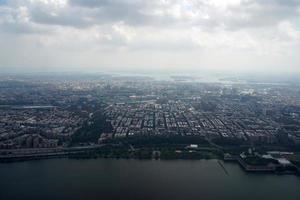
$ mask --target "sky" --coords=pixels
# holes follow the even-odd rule
[[[264,73],[278,72],[300,73],[300,0],[0,0],[0,71],[66,71],[70,70],[89,71],[134,71],[138,72],[155,71],[189,72],[206,71],[246,71]]]

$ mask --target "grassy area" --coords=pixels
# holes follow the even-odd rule
[[[199,159],[213,159],[222,158],[221,152],[214,150],[197,150],[177,149],[172,147],[166,148],[149,148],[145,147],[132,150],[130,149],[119,147],[120,148],[116,147],[112,148],[104,148],[100,150],[94,150],[81,153],[70,156],[70,158],[95,158],[99,157],[106,158],[122,158],[145,159]]]

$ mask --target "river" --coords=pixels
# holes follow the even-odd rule
[[[194,199],[201,200],[220,199],[224,200],[231,199],[251,200],[268,199],[277,200],[281,199],[296,200],[300,200],[300,178],[293,175],[249,174],[245,172],[235,163],[224,163],[225,171],[219,164],[217,160],[174,160],[170,161],[107,159],[92,159],[84,160],[62,159],[48,159],[50,160],[31,161],[11,163],[4,163],[0,164],[0,200],[29,199],[33,200],[62,199],[83,199],[87,200],[92,199],[106,200],[115,199],[140,199],[145,200],[149,199],[158,200],[185,200]]]

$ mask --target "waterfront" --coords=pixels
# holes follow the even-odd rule
[[[183,160],[161,161],[148,160],[98,159],[76,160],[70,159],[53,159],[49,160],[31,161],[0,164],[0,199],[102,199],[205,199],[284,199],[295,200],[300,198],[299,188],[300,184],[300,178],[292,175],[253,174],[249,174],[243,171],[237,164],[231,163],[223,163],[227,173],[222,169],[217,160]]]

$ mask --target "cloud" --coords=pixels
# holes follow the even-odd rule
[[[32,34],[45,32],[46,33],[50,33],[47,30],[39,26],[31,21],[29,11],[27,7],[21,6],[14,8],[6,6],[0,6],[0,32],[4,32],[12,34]]]
[[[214,66],[214,56],[219,55],[224,61],[224,65],[232,65],[236,59],[235,54],[245,58],[249,57],[253,65],[259,65],[259,60],[273,60],[282,56],[281,61],[274,64],[284,64],[287,60],[289,65],[297,67],[295,52],[300,52],[300,34],[299,30],[300,18],[300,0],[166,0],[35,0],[0,0],[0,41],[11,50],[29,49],[33,54],[32,66],[39,63],[34,63],[35,51],[49,55],[61,54],[66,55],[65,64],[69,63],[73,55],[74,62],[79,59],[77,54],[84,52],[91,61],[84,61],[101,65],[103,61],[98,59],[97,55],[105,53],[108,57],[129,55],[125,63],[114,59],[108,64],[130,64],[129,57],[133,59],[135,53],[140,55],[136,58],[141,60],[150,55],[156,55],[158,67],[166,64],[162,60],[169,58],[163,56],[167,53],[171,55],[181,53],[185,55],[179,63],[191,63],[190,58],[197,65],[201,56],[196,59],[191,58],[198,53],[207,57],[205,65]],[[15,43],[9,44],[9,40],[21,42],[22,46]],[[246,63],[238,62],[235,65],[243,65]],[[60,63],[65,63],[62,56]],[[16,62],[12,56],[11,63]],[[9,57],[4,59],[9,63]]]
[[[271,26],[275,26],[282,21],[287,20],[293,18],[299,17],[299,13],[298,15],[297,10],[300,4],[300,1],[296,0],[290,0],[285,1],[277,0],[262,0],[260,1],[244,1],[238,6],[233,6],[228,9],[229,17],[227,21],[227,25],[229,28],[240,29],[246,27],[258,28]]]
[[[47,0],[8,0],[6,8],[18,10],[20,6],[27,9],[30,22],[42,25],[50,25],[67,26],[77,28],[88,28],[86,27],[122,22],[128,25],[135,26],[140,26],[167,27],[174,26],[189,27],[193,25],[199,26],[203,29],[211,30],[222,27],[231,30],[237,30],[249,27],[255,28],[267,26],[275,26],[283,20],[300,17],[299,11],[300,7],[300,0],[231,0],[227,1],[213,0],[153,0],[149,1],[141,0]]]

